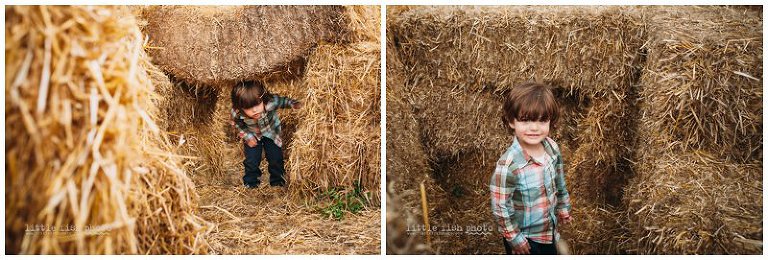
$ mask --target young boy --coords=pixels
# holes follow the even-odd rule
[[[559,238],[557,224],[565,224],[571,222],[569,196],[564,178],[563,161],[558,145],[549,136],[550,128],[554,126],[559,116],[558,106],[552,93],[547,86],[536,83],[524,83],[511,90],[503,105],[503,122],[514,130],[514,141],[498,161],[490,181],[491,207],[500,231],[503,236],[503,243],[507,254],[557,254],[555,243]]]
[[[231,124],[237,128],[239,137],[243,139],[245,159],[243,163],[245,173],[243,179],[244,185],[248,188],[256,188],[260,183],[260,177],[262,173],[259,167],[261,160],[261,153],[263,149],[269,165],[270,186],[285,186],[283,156],[281,148],[282,141],[279,135],[281,130],[280,120],[276,111],[280,108],[292,108],[297,109],[303,106],[298,101],[288,98],[270,94],[265,89],[264,85],[259,81],[248,81],[236,85],[232,90],[231,94],[232,108],[231,113],[232,119]]]

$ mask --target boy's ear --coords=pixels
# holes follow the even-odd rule
[[[511,129],[514,129],[514,125],[513,122],[509,122],[508,125]]]

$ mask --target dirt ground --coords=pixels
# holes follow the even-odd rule
[[[380,254],[380,209],[371,207],[357,214],[347,213],[341,221],[325,217],[316,210],[315,206],[308,205],[288,199],[287,188],[270,187],[267,183],[268,174],[262,175],[263,184],[255,189],[244,188],[241,183],[241,172],[222,178],[206,178],[202,176],[193,176],[200,198],[198,214],[208,221],[215,223],[217,227],[208,235],[208,242],[211,247],[211,254]]]

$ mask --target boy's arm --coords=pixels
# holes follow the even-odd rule
[[[298,101],[290,98],[276,95],[274,95],[274,97],[275,107],[283,109],[284,108],[293,108],[294,104],[298,104]]]
[[[244,142],[256,137],[252,134],[252,133],[242,126],[240,122],[241,119],[238,118],[238,115],[237,110],[233,109],[231,111],[231,117],[230,124],[234,126],[238,131],[238,137],[244,140]]]
[[[515,190],[515,182],[513,174],[513,169],[510,168],[511,158],[508,160],[502,157],[498,162],[490,183],[491,205],[494,217],[495,217],[505,239],[514,247],[519,247],[528,243],[525,238],[520,232],[518,223],[516,223],[514,218],[515,212],[513,202],[511,198]]]
[[[567,190],[566,185],[564,173],[564,165],[562,157],[558,150],[557,162],[556,171],[557,169],[555,181],[557,191],[556,194],[558,201],[556,207],[556,211],[559,217],[565,217],[569,216],[570,211],[571,207],[570,201],[569,194]]]

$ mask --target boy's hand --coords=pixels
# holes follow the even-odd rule
[[[254,147],[257,145],[257,142],[255,138],[250,138],[249,140],[248,138],[246,142],[248,146],[253,148]]]
[[[299,102],[296,102],[292,104],[291,107],[293,109],[300,109],[303,105],[303,104]]]
[[[523,243],[515,247],[513,245],[512,252],[513,254],[518,255],[525,255],[530,254],[530,246],[527,241],[524,241]]]
[[[563,214],[558,216],[559,222],[562,224],[569,224],[573,219],[570,214]]]

